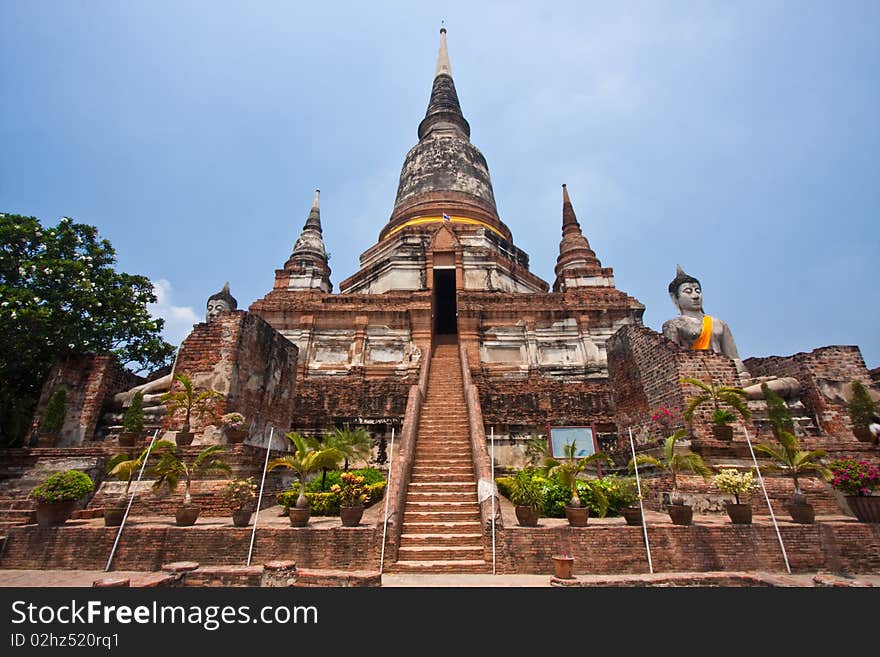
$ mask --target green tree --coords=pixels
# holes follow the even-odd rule
[[[603,461],[613,466],[614,462],[605,452],[597,452],[579,459],[576,456],[576,442],[566,443],[563,447],[565,453],[564,460],[560,462],[550,457],[546,459],[545,463],[548,467],[548,475],[556,476],[561,484],[570,490],[571,496],[569,507],[581,507],[582,505],[577,489],[578,475],[583,472],[588,464],[599,461]],[[607,506],[607,500],[604,500],[604,495],[599,489],[592,491],[603,498],[602,502]]]
[[[761,389],[767,404],[768,417],[772,432],[775,437],[779,439],[780,432],[784,431],[793,434],[795,430],[794,423],[789,410],[783,398],[770,389],[766,383],[761,383]]]
[[[191,502],[191,482],[194,476],[200,473],[221,472],[229,473],[232,467],[218,454],[226,450],[222,445],[211,445],[203,449],[192,462],[187,462],[183,456],[179,454],[177,446],[172,444],[168,441],[167,445],[163,445],[163,450],[157,464],[152,468],[152,473],[157,477],[153,485],[153,489],[158,492],[164,484],[168,486],[169,491],[173,492],[182,478],[185,484],[184,495],[184,504],[188,506]]]
[[[661,454],[659,458],[644,454],[638,455],[634,461],[639,465],[651,465],[659,468],[670,474],[672,487],[671,497],[674,504],[677,496],[677,474],[688,471],[707,479],[712,471],[705,463],[700,455],[688,450],[684,452],[676,452],[675,444],[687,435],[686,430],[680,429],[664,440]],[[634,471],[634,462],[631,458],[627,466],[630,471]]]
[[[143,430],[144,426],[144,417],[142,405],[143,401],[143,392],[136,392],[133,396],[129,407],[125,413],[122,422],[123,430],[127,432],[140,434]]]
[[[349,460],[360,459],[367,463],[372,453],[373,440],[369,433],[362,427],[351,428],[347,425],[341,428],[337,427],[332,432],[324,437],[322,444],[324,448],[336,448],[343,454],[344,470],[349,470]]]
[[[152,283],[145,277],[115,271],[115,252],[108,240],[99,238],[96,227],[76,223],[65,217],[54,227],[45,227],[34,217],[0,213],[0,381],[0,445],[20,444],[31,417],[43,383],[53,363],[75,353],[114,353],[122,364],[136,371],[144,371],[166,365],[175,349],[160,337],[163,320],[150,317],[145,305],[156,301]]]
[[[819,449],[808,451],[801,450],[798,441],[794,435],[784,430],[779,432],[778,439],[780,445],[763,444],[754,445],[754,450],[769,457],[773,463],[760,466],[762,470],[780,472],[792,478],[794,487],[794,499],[796,503],[803,503],[806,499],[799,486],[799,477],[811,472],[816,472],[826,480],[830,480],[831,474],[830,470],[821,463],[821,459],[825,457],[827,453],[825,449]]]
[[[177,373],[173,378],[182,385],[179,389],[164,393],[160,398],[161,403],[166,404],[166,412],[171,416],[178,410],[185,411],[185,417],[182,432],[187,433],[191,430],[190,422],[193,412],[200,418],[207,414],[216,420],[216,402],[224,398],[222,394],[213,389],[201,390],[196,389],[189,377],[183,373]]]
[[[298,433],[287,433],[286,437],[293,443],[295,448],[294,452],[275,459],[269,462],[267,472],[279,467],[291,468],[298,476],[300,480],[300,491],[295,506],[302,509],[309,507],[309,502],[305,495],[307,476],[324,468],[333,468],[345,457],[337,448],[328,448],[320,449],[314,440],[310,440]]]

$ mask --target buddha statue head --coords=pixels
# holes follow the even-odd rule
[[[680,313],[687,311],[703,313],[702,300],[702,292],[699,280],[685,273],[679,264],[677,266],[676,276],[670,283],[668,287],[669,294],[672,301]]]
[[[222,290],[210,296],[207,302],[206,313],[206,322],[210,323],[223,312],[233,311],[237,309],[237,300],[231,295],[228,282],[226,282]]]

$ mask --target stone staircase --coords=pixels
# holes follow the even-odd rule
[[[457,344],[438,344],[433,354],[426,398],[422,407],[411,476],[406,495],[398,559],[388,570],[392,572],[423,573],[484,573],[490,570],[485,558],[475,475],[471,453],[468,418],[464,395]]]

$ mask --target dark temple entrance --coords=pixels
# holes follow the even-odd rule
[[[433,275],[434,279],[434,295],[433,299],[434,307],[434,335],[457,335],[456,279],[456,269],[434,269]]]

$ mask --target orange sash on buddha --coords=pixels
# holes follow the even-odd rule
[[[713,324],[712,317],[708,315],[703,315],[702,331],[691,347],[692,350],[705,350],[709,349]]]

